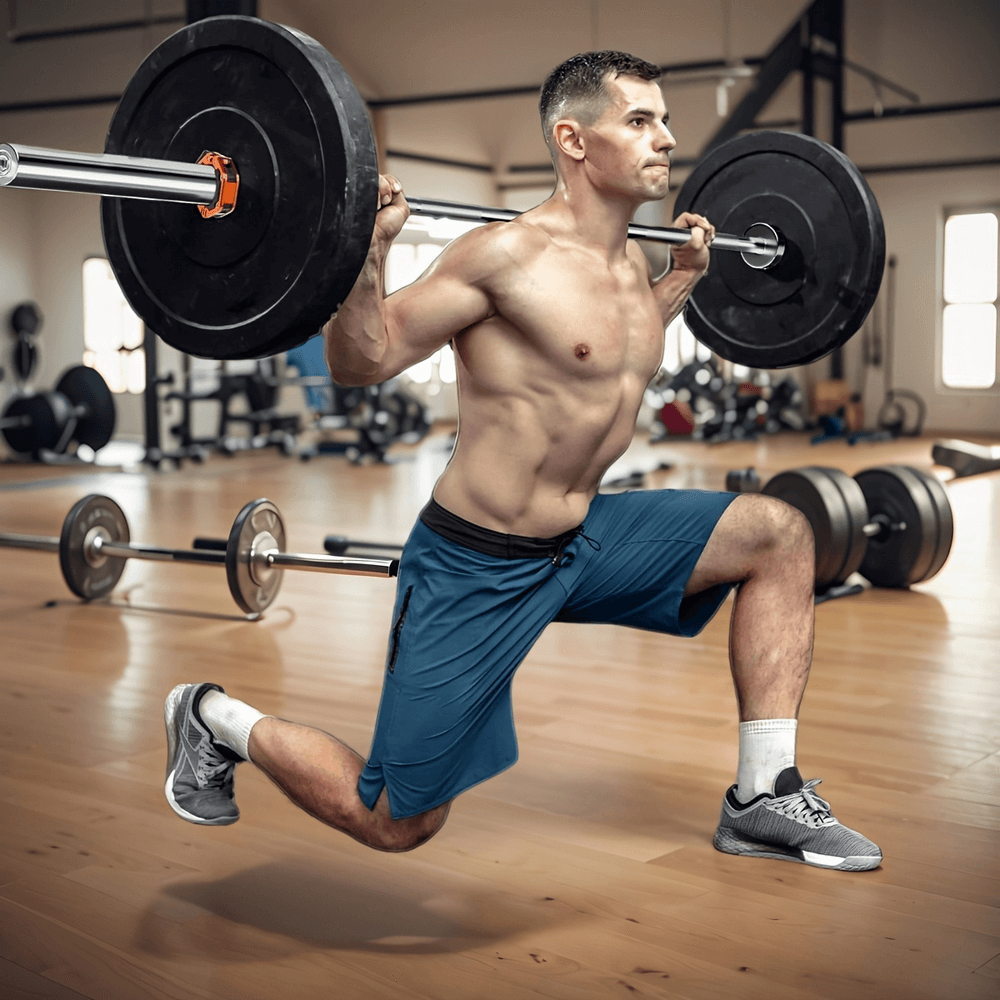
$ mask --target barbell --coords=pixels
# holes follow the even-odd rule
[[[245,504],[233,523],[223,551],[216,548],[174,549],[131,542],[127,518],[117,503],[108,497],[92,494],[76,502],[65,517],[59,538],[0,532],[0,546],[58,553],[64,579],[71,592],[87,601],[107,596],[117,584],[128,558],[225,567],[230,592],[241,610],[257,618],[276,598],[285,569],[365,576],[395,577],[398,572],[399,558],[356,557],[285,552],[285,528],[276,505],[264,498]]]
[[[104,447],[112,437],[116,422],[116,409],[113,396],[103,377],[94,369],[79,364],[64,371],[54,391],[30,393],[14,397],[0,415],[0,431],[13,451],[36,456],[42,451],[63,452],[71,441],[87,445],[95,452]]]
[[[378,161],[365,105],[345,70],[322,46],[297,30],[254,18],[224,15],[199,21],[169,36],[144,60],[126,87],[110,126],[103,156],[0,143],[0,185],[100,194],[105,247],[114,272],[133,310],[166,342],[188,354],[221,359],[256,358],[285,351],[313,337],[349,294],[367,258],[378,204]],[[781,368],[815,361],[839,347],[859,329],[874,302],[882,277],[886,243],[878,203],[858,170],[845,155],[814,138],[790,133],[760,132],[733,139],[709,153],[687,177],[674,208],[704,214],[720,229],[712,248],[722,250],[686,304],[686,320],[697,337],[720,356],[751,367]],[[510,220],[518,212],[412,198],[412,213],[482,222]],[[689,231],[632,224],[628,233],[636,238],[676,244],[688,241]]]

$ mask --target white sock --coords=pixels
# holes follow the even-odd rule
[[[261,719],[267,717],[246,703],[215,690],[210,690],[201,698],[198,708],[201,717],[211,730],[217,741],[235,752],[246,760],[250,759],[247,743],[253,726]]]
[[[739,727],[739,759],[736,795],[741,802],[747,802],[761,793],[773,793],[774,782],[779,773],[789,767],[795,766],[795,747],[797,719],[767,719],[741,723]]]

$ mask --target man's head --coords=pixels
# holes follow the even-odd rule
[[[557,170],[562,171],[563,152],[572,159],[597,158],[613,171],[624,169],[631,173],[648,171],[642,178],[643,190],[658,171],[654,165],[663,165],[674,142],[666,128],[667,115],[657,81],[661,75],[660,67],[629,54],[615,51],[598,51],[574,56],[554,69],[542,87],[539,105],[543,133]],[[666,194],[667,171],[662,170],[663,185],[654,180],[655,193],[650,189],[646,197],[657,198]],[[621,162],[614,164],[607,159],[617,153]]]

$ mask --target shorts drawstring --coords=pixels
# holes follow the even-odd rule
[[[596,540],[589,537],[583,531],[583,527],[579,526],[566,533],[560,540],[551,561],[552,565],[558,568],[563,564],[563,557],[565,548],[577,537],[583,538],[590,546],[595,551],[601,551],[601,544]]]

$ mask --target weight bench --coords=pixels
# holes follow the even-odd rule
[[[1000,446],[989,447],[958,440],[942,440],[935,443],[932,448],[932,460],[936,464],[952,468],[955,472],[957,478],[1000,470]]]

